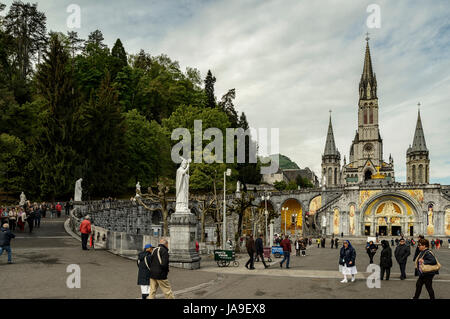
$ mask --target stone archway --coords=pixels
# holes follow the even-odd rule
[[[403,234],[407,236],[415,236],[423,231],[422,221],[420,217],[421,207],[414,199],[403,193],[387,192],[389,193],[380,193],[368,199],[361,209],[361,218],[360,225],[364,235],[369,235],[373,236],[377,233],[382,233],[388,236]]]
[[[280,205],[280,209],[281,213],[280,218],[281,226],[280,228],[282,233],[293,235],[298,235],[303,233],[303,214],[304,210],[300,201],[294,198],[288,198]]]

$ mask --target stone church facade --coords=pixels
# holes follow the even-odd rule
[[[416,236],[420,234],[437,237],[450,236],[450,186],[429,183],[430,177],[430,162],[419,110],[413,141],[406,152],[407,179],[406,183],[395,182],[394,161],[390,155],[388,161],[384,161],[383,142],[379,127],[379,108],[377,90],[377,79],[372,65],[368,37],[366,45],[363,70],[359,84],[358,125],[349,152],[348,163],[345,155],[341,166],[341,155],[335,144],[331,115],[330,116],[324,152],[322,156],[322,188],[316,189],[276,193],[271,197],[271,206],[281,215],[274,222],[274,232],[281,233],[300,234],[308,236],[320,235],[373,236],[377,234],[389,236],[403,235],[408,236]],[[295,229],[290,222],[291,216],[302,216],[302,220],[295,222]],[[299,203],[290,208],[286,208],[293,199]]]

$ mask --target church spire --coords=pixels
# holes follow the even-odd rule
[[[364,62],[363,71],[361,77],[359,88],[360,94],[360,99],[370,99],[377,98],[376,93],[377,82],[376,81],[376,76],[373,70],[370,51],[369,44],[369,38],[367,32],[366,42],[366,46]]]
[[[338,152],[335,143],[332,125],[331,118],[331,110],[330,112],[329,125],[328,130],[325,148],[324,153],[325,156],[330,155],[338,155]]]
[[[411,150],[414,151],[423,151],[427,152],[428,151],[425,140],[422,124],[421,122],[420,109],[418,111],[418,115],[416,127],[414,136],[413,143]],[[420,108],[420,102],[418,105],[419,105]]]

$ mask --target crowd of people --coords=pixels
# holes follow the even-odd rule
[[[419,236],[417,242],[412,238],[404,238],[402,235],[400,238],[392,239],[390,245],[388,240],[381,240],[381,250],[379,263],[381,280],[389,280],[393,263],[393,256],[399,266],[400,272],[399,280],[405,280],[407,277],[406,268],[411,251],[411,248],[416,248],[412,260],[415,267],[415,274],[418,278],[416,284],[416,290],[413,298],[418,299],[421,293],[424,284],[431,300],[435,298],[432,282],[434,275],[439,274],[440,265],[432,250],[441,248],[444,242],[438,238],[430,240],[425,239],[424,236]],[[297,236],[294,241],[289,235],[282,235],[275,234],[273,241],[274,245],[282,247],[283,253],[283,258],[279,264],[282,269],[285,262],[288,269],[293,245],[296,252],[296,256],[306,256],[306,248],[313,245],[313,238],[305,238]],[[343,275],[342,283],[346,283],[350,280],[346,277],[351,276],[351,282],[355,282],[357,273],[356,262],[356,250],[352,245],[349,240],[343,240],[339,253],[339,270]],[[247,252],[250,258],[244,266],[250,270],[255,269],[254,264],[254,260],[255,254],[262,260],[265,268],[269,268],[264,261],[263,250],[263,237],[262,233],[255,242],[252,235],[247,236],[246,243]],[[369,258],[369,264],[373,264],[379,247],[374,241],[367,241],[365,248],[366,252]],[[314,240],[318,248],[325,248],[327,240],[325,237],[321,237]],[[330,249],[337,249],[339,246],[339,238],[332,236],[330,239]],[[391,246],[396,248],[393,253]],[[450,238],[448,240],[450,249]]]
[[[67,217],[73,207],[73,199],[64,203],[58,202],[53,203],[41,202],[41,203],[26,201],[23,205],[19,205],[10,207],[0,207],[0,255],[2,255],[3,251],[7,251],[8,255],[8,264],[12,264],[12,252],[10,243],[11,239],[15,238],[14,231],[23,232],[27,231],[32,234],[34,228],[40,228],[41,224],[41,219],[46,218],[58,218],[62,216],[63,208]]]
[[[17,230],[24,233],[26,227],[30,234],[34,228],[40,228],[41,220],[43,218],[60,218],[64,210],[66,216],[68,216],[70,211],[73,207],[73,199],[64,203],[60,202],[49,203],[51,202],[31,203],[30,201],[26,201],[24,205],[20,205],[9,207],[0,207],[0,226],[6,223],[9,225],[9,229],[13,232]]]

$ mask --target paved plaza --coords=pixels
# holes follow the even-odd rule
[[[359,272],[355,283],[340,284],[341,274],[337,271],[338,249],[319,248],[315,245],[308,248],[306,257],[291,256],[290,269],[280,269],[279,264],[280,259],[273,259],[270,269],[264,269],[260,262],[255,264],[256,270],[247,270],[244,265],[248,257],[244,254],[237,256],[241,266],[220,268],[210,257],[203,256],[201,270],[170,269],[169,276],[176,298],[198,299],[209,298],[292,298],[296,299],[315,298],[391,298],[410,299],[414,292],[416,279],[413,275],[412,256],[407,267],[408,278],[400,282],[398,265],[394,262],[390,281],[382,281],[380,289],[369,289],[366,284],[368,260],[363,244],[355,244],[357,255],[356,265]],[[34,234],[16,232],[17,237],[12,243],[14,265],[6,265],[6,256],[0,257],[0,273],[2,285],[0,292],[0,298],[110,298],[131,299],[140,298],[140,290],[136,284],[137,276],[136,261],[124,258],[102,250],[81,251],[80,242],[68,235],[64,229],[64,218],[43,220],[40,229],[35,229]],[[437,298],[450,298],[450,249],[446,246],[435,252],[442,265],[441,274],[435,278],[433,283]],[[78,264],[81,269],[81,288],[67,289],[66,281],[69,274],[66,270],[69,264]],[[425,288],[422,293],[422,298],[428,298]],[[374,260],[379,262],[379,250]]]

